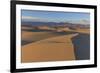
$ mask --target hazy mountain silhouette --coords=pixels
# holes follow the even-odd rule
[[[66,22],[57,22],[59,23],[55,22],[21,22],[22,25],[27,26],[61,26],[74,27],[89,27],[91,25],[87,24],[77,24]]]

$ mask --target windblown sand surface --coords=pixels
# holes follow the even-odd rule
[[[86,34],[90,34],[90,29],[76,29],[75,32]]]
[[[78,34],[69,34],[71,35],[57,36],[59,37],[55,36],[57,37],[47,38],[48,39],[38,41],[34,43],[35,42],[22,46],[22,62],[34,62],[49,61],[55,61],[70,60],[75,60],[74,50],[73,45],[71,41],[71,38],[77,35]]]
[[[54,32],[38,32],[26,31],[22,31],[22,41],[27,42],[25,41],[29,41],[30,43],[23,45],[22,44],[21,55],[21,59],[22,63],[31,62],[40,62],[55,61],[60,61],[71,60],[75,60],[75,56],[74,47],[72,43],[72,38],[78,35],[78,33],[83,33],[87,34],[91,33],[89,31],[89,29],[83,29],[71,30],[67,28],[68,29],[63,28],[65,29],[60,29],[55,32],[63,32],[61,31],[68,32],[75,32],[77,33],[73,33],[64,35],[60,35]],[[26,29],[25,26],[24,29]],[[29,29],[31,28],[26,28]],[[46,27],[45,28],[46,30]]]

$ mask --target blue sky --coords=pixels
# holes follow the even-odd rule
[[[30,10],[22,10],[21,13],[22,17],[22,21],[38,21],[51,22],[67,22],[78,23],[82,23],[83,24],[84,23],[89,24],[90,22],[90,14],[88,13],[84,13],[80,12],[82,13],[78,12],[62,12],[48,11],[44,11]]]

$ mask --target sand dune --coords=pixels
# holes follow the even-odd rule
[[[27,44],[41,40],[48,38],[59,36],[63,35],[72,34],[74,32],[64,32],[50,31],[43,31],[43,32],[41,31],[37,32],[27,31],[22,31],[22,43],[24,45],[23,43],[25,43],[25,46]]]
[[[29,44],[22,46],[22,62],[35,62],[50,61],[58,61],[71,60],[75,60],[75,57],[73,45],[71,39],[73,37],[79,34],[69,34],[71,35],[67,35],[57,36],[59,37],[55,36],[57,37],[48,38],[44,40],[41,40],[37,42]]]
[[[79,28],[74,30],[67,28],[60,28],[54,29],[54,28],[52,29],[45,26],[43,27],[38,27],[38,29],[34,29],[29,27],[30,28],[23,27],[22,30],[22,44],[24,40],[24,42],[27,42],[28,40],[28,44],[22,45],[21,55],[22,59],[21,57],[23,63],[28,62],[40,62],[44,61],[42,62],[49,61],[60,61],[71,60],[75,60],[75,53],[74,49],[75,50],[73,45],[72,42],[71,38],[72,38],[78,35],[78,33],[81,33],[90,34],[89,29],[81,29]],[[25,30],[25,31],[23,30],[24,28]],[[49,30],[51,31],[48,31]]]
[[[68,30],[67,33],[69,31],[74,32],[87,34],[90,34],[90,29],[82,29],[78,28],[75,30]]]
[[[56,36],[57,35],[58,37],[58,35],[52,32],[49,31],[47,32],[48,31],[44,32],[40,31],[42,32],[38,32],[26,31],[22,31],[22,35],[21,38],[22,36],[22,41],[37,41],[38,38],[38,40],[42,39]],[[60,32],[76,32],[81,33],[90,34],[90,30],[88,29],[80,29],[72,30],[68,28],[60,28],[56,30],[53,31]],[[51,30],[46,27],[41,27],[41,29],[46,29]],[[27,27],[22,27],[26,29],[32,29],[29,27],[30,28]],[[51,36],[51,34],[52,34],[52,35]],[[45,35],[47,36],[44,36]],[[41,37],[40,38],[40,36],[41,36]],[[42,36],[43,36],[43,37],[42,38]]]
[[[31,40],[35,38],[33,37],[38,37],[39,35],[39,38],[41,34],[41,36],[44,35],[51,33],[49,32],[32,32],[26,31],[22,31],[22,40]]]
[[[27,42],[28,41],[29,42],[33,42],[43,39],[56,36],[58,35],[51,33],[53,32],[33,32],[23,31],[22,34],[23,32],[22,37],[22,41]],[[52,34],[52,35],[51,36],[51,34]]]
[[[90,34],[90,29],[77,29],[76,32],[87,34]]]

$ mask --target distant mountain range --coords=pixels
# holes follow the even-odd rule
[[[50,27],[57,26],[61,26],[74,27],[90,27],[90,25],[88,24],[76,24],[65,22],[58,22],[60,23],[54,22],[22,22],[20,23],[24,26],[52,26]]]

